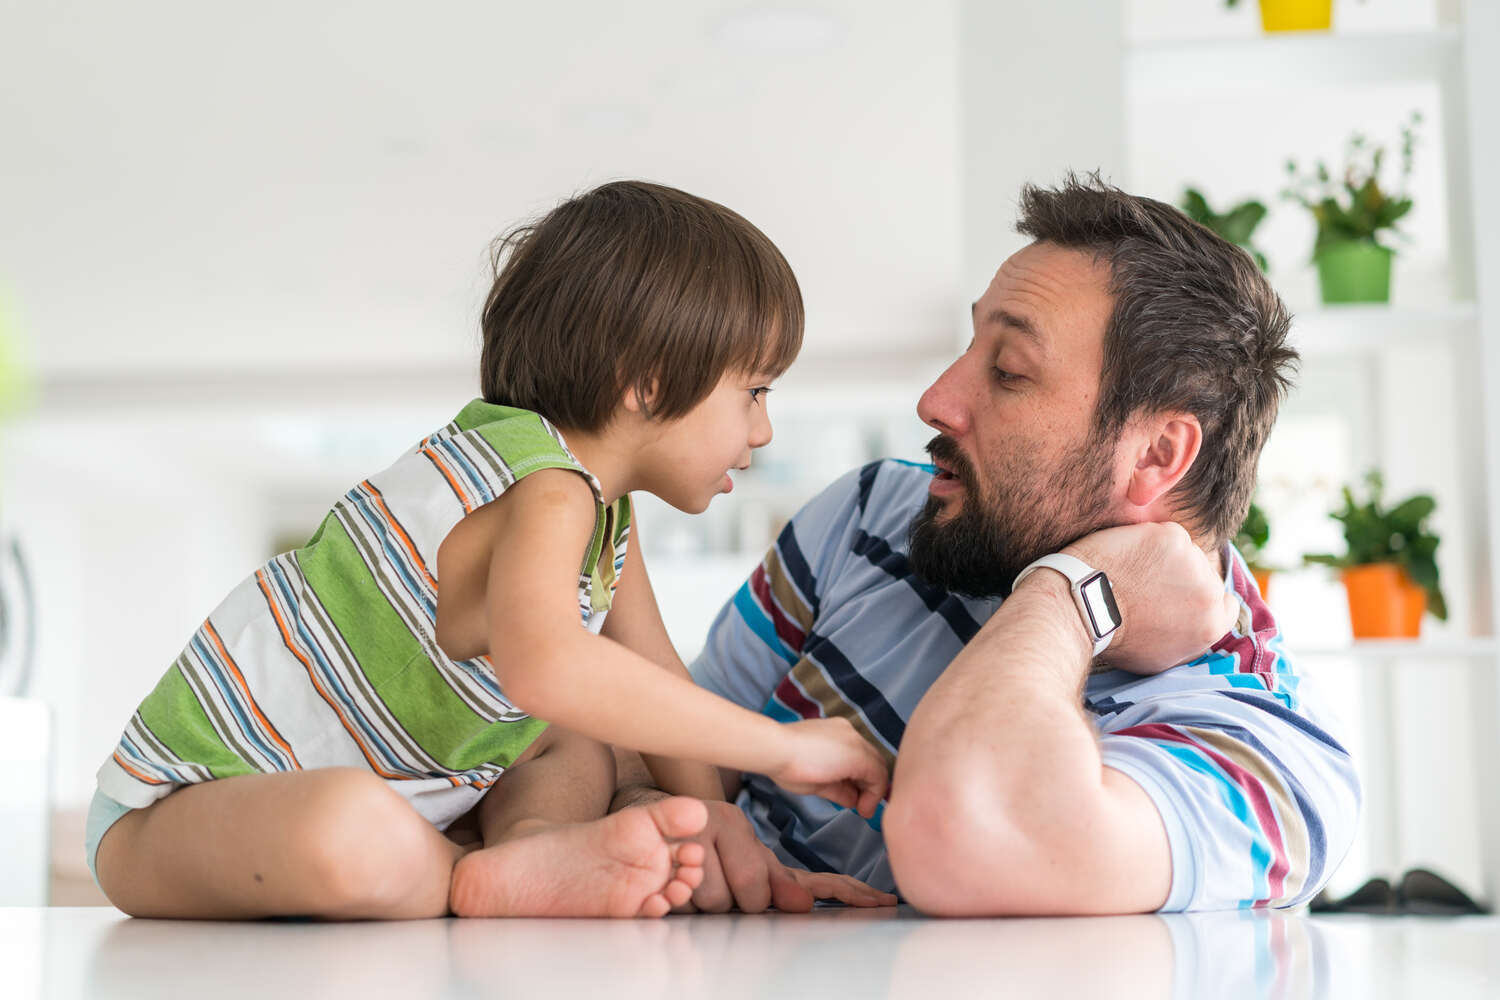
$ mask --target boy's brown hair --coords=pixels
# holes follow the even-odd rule
[[[629,391],[650,402],[649,415],[667,420],[686,414],[730,372],[781,374],[800,351],[804,316],[799,286],[783,255],[760,230],[723,205],[669,187],[638,181],[609,182],[563,203],[543,217],[504,234],[491,248],[496,276],[482,314],[481,390],[486,401],[534,410],[565,430],[596,431],[608,423]]]

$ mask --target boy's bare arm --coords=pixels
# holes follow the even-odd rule
[[[672,643],[664,625],[646,569],[642,549],[639,522],[632,523],[632,539],[602,634],[676,675],[691,681],[691,677]],[[642,758],[634,753],[622,756],[631,757],[646,779],[665,792],[692,796],[707,800],[724,798],[724,784],[716,767],[698,761],[651,755]]]
[[[664,669],[609,637],[592,635],[578,626],[577,569],[594,528],[596,506],[587,484],[575,473],[545,469],[521,480],[503,496],[499,514],[490,518],[490,561],[485,596],[490,657],[506,695],[522,709],[594,738],[660,756],[690,759],[765,774],[793,792],[821,795],[871,816],[887,786],[883,762],[843,719],[783,724],[746,710],[695,685],[683,672]]]

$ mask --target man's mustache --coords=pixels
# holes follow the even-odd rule
[[[951,471],[954,477],[967,487],[974,482],[973,468],[961,451],[958,445],[952,439],[940,434],[927,443],[925,449],[932,458]]]

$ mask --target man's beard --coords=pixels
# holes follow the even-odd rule
[[[934,586],[976,598],[1007,597],[1017,574],[1035,559],[1058,550],[1082,536],[1109,525],[1110,483],[1113,449],[1091,435],[1082,445],[1065,455],[1050,477],[1045,479],[1015,460],[992,472],[992,494],[982,495],[972,466],[952,440],[940,434],[927,445],[928,452],[950,470],[963,487],[959,512],[945,521],[938,521],[945,501],[932,495],[910,527],[910,565],[918,577]]]

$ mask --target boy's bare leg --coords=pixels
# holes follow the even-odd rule
[[[450,901],[453,913],[464,916],[660,916],[687,900],[702,878],[704,851],[700,844],[678,842],[699,833],[708,819],[704,804],[693,798],[673,798],[606,816],[616,783],[612,750],[596,741],[552,727],[524,760],[510,768],[480,804],[479,821],[484,847],[463,857],[454,868]]]
[[[286,773],[247,775],[185,787],[143,810],[127,813],[105,834],[96,858],[101,885],[112,903],[132,916],[225,919],[299,915],[338,919],[435,917],[445,915],[453,865],[467,851],[447,839],[375,774],[356,769],[334,768]]]

